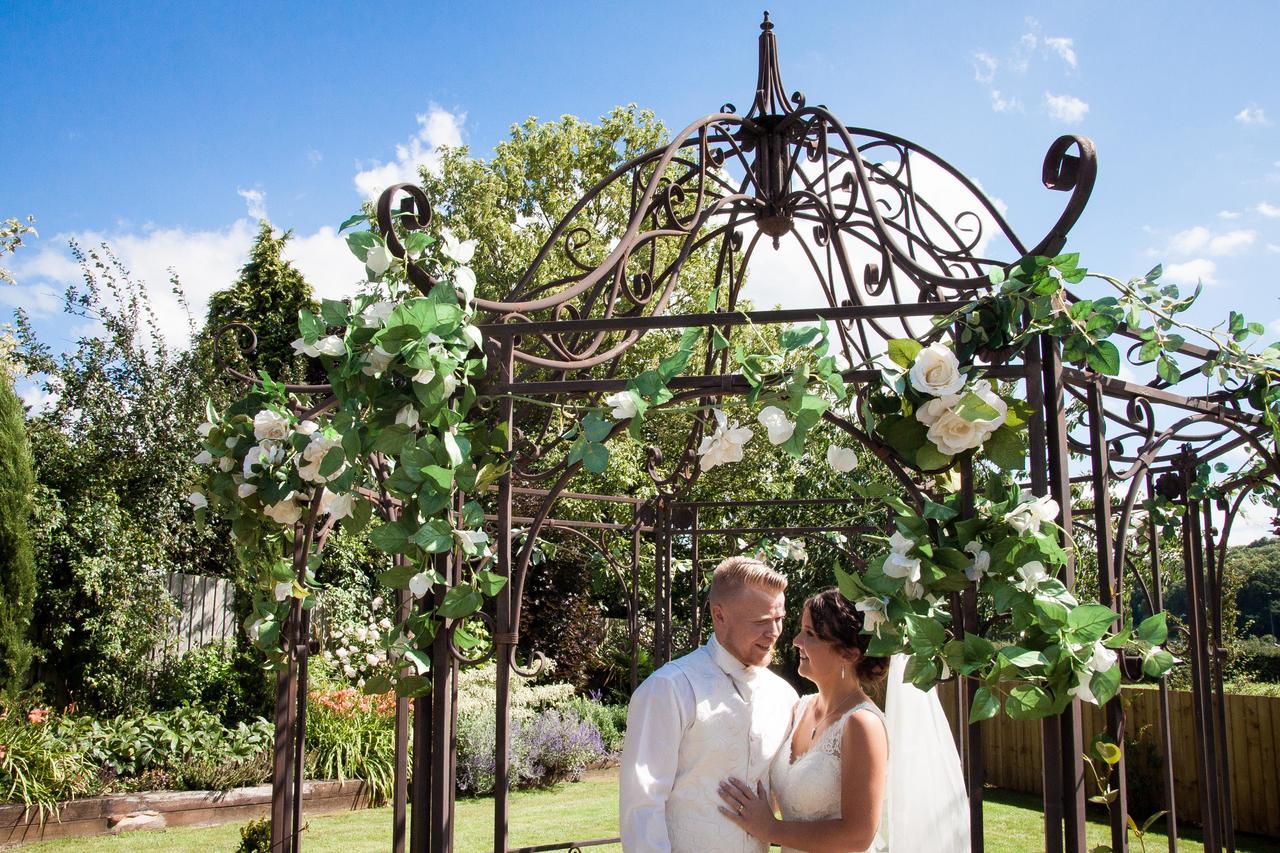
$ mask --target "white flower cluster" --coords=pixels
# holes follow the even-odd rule
[[[983,381],[970,388],[966,388],[966,378],[953,351],[942,343],[934,343],[918,352],[907,378],[915,390],[933,398],[917,408],[915,418],[928,428],[927,437],[943,455],[952,456],[982,445],[1007,419],[1008,406],[994,391],[989,382]],[[995,418],[970,420],[958,413],[959,405],[968,392],[972,392],[998,414]]]
[[[390,618],[383,617],[376,620],[370,620],[367,624],[334,631],[329,638],[333,644],[322,652],[321,657],[336,673],[340,673],[357,687],[363,687],[367,679],[386,666],[389,654],[381,646],[382,636],[393,628]],[[381,606],[382,599],[374,599],[374,612]]]

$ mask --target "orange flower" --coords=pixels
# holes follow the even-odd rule
[[[7,757],[7,752],[8,748],[7,744],[0,744],[0,761],[4,761]]]
[[[42,724],[46,719],[49,713],[47,708],[37,707],[30,710],[27,715],[28,722],[34,725]]]

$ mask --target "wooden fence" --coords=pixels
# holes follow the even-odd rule
[[[1280,697],[1225,695],[1225,712],[1227,723],[1229,781],[1235,829],[1280,837]],[[1039,722],[1011,720],[1002,715],[981,723],[987,783],[1001,788],[1040,794],[1042,778],[1040,727]],[[1195,757],[1195,737],[1192,699],[1190,692],[1170,690],[1169,703],[1176,808],[1178,821],[1200,821],[1199,780]],[[1164,808],[1164,785],[1158,762],[1162,760],[1158,691],[1152,689],[1128,688],[1121,691],[1126,713],[1126,740],[1150,742],[1155,773],[1141,772],[1139,755],[1131,754],[1130,783],[1157,788],[1129,794],[1131,802],[1143,794],[1157,803],[1153,812]],[[1106,731],[1105,712],[1096,706],[1085,705],[1082,719],[1086,745],[1097,733]],[[940,698],[955,732],[957,720],[954,682],[940,686]],[[1090,794],[1096,793],[1089,778]],[[1137,814],[1139,822],[1148,814]]]
[[[170,575],[167,582],[169,592],[174,598],[178,611],[177,616],[169,620],[164,641],[152,652],[152,658],[179,657],[190,650],[223,640],[234,638],[237,628],[234,612],[234,587],[230,580],[186,574],[176,573]]]

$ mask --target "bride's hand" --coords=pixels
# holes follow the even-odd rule
[[[763,841],[770,841],[773,828],[776,821],[772,806],[761,782],[758,782],[756,792],[752,791],[746,784],[735,778],[720,783],[719,794],[729,807],[722,806],[718,809],[728,818],[753,836]]]

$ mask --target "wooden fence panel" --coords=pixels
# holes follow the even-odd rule
[[[167,588],[178,610],[177,615],[169,620],[164,641],[152,652],[152,659],[181,656],[191,649],[234,638],[236,630],[234,610],[234,587],[230,580],[178,573],[174,573],[167,578]]]
[[[1234,823],[1237,830],[1280,837],[1280,697],[1229,695],[1225,696],[1228,756]],[[1039,722],[1010,720],[1002,715],[982,723],[987,784],[1006,789],[1038,794],[1042,791],[1042,763]],[[1200,822],[1199,780],[1195,757],[1195,732],[1192,697],[1188,691],[1169,691],[1175,799],[1179,821]],[[1142,736],[1154,743],[1157,756],[1161,755],[1159,695],[1155,689],[1125,688],[1121,694],[1126,709],[1125,736],[1131,740]],[[1100,708],[1085,705],[1083,727],[1086,746],[1097,733],[1106,731],[1105,714]],[[962,721],[956,719],[955,684],[940,685],[939,695],[953,728]],[[1155,799],[1164,802],[1162,776],[1144,782],[1159,786]],[[1140,822],[1147,815],[1136,815]]]

